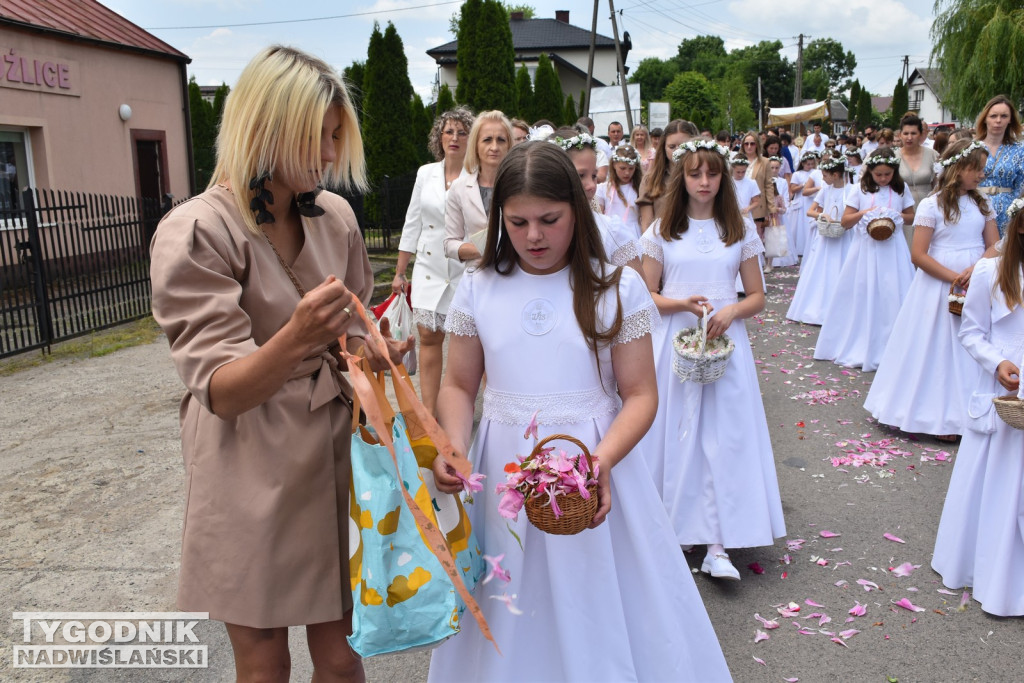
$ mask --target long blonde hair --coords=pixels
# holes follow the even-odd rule
[[[511,149],[513,137],[511,122],[503,113],[497,110],[491,110],[480,113],[474,121],[467,140],[467,149],[464,161],[464,167],[467,172],[474,173],[479,170],[480,162],[477,147],[482,126],[487,123],[500,123],[504,128],[506,133],[508,148]]]
[[[1016,306],[1024,305],[1024,294],[1020,277],[1020,271],[1024,263],[1024,235],[1019,234],[1024,225],[1024,210],[1019,210],[1013,218],[1008,222],[1002,242],[1001,254],[997,263],[997,270],[995,287],[1001,289],[1007,305],[1011,310]]]
[[[248,188],[251,180],[266,173],[295,182],[307,181],[312,168],[323,185],[330,187],[343,186],[366,189],[365,162],[357,115],[343,80],[327,63],[295,48],[274,45],[264,49],[248,63],[226,100],[217,143],[217,160],[209,187],[226,182],[232,189],[236,204],[248,228],[254,232],[259,230],[249,204],[256,192]],[[329,107],[339,107],[342,131],[335,139],[335,160],[323,168],[320,148],[324,118]]]
[[[954,223],[959,221],[960,217],[959,199],[962,182],[961,177],[962,172],[966,170],[984,170],[989,152],[984,147],[974,150],[966,157],[943,169],[937,195],[937,202],[947,223]],[[947,160],[960,153],[974,142],[967,140],[958,140],[947,146],[942,156],[943,161]],[[985,202],[981,194],[976,188],[967,192],[967,196],[985,213]]]

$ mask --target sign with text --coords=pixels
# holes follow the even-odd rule
[[[0,87],[63,95],[81,96],[79,66],[77,61],[60,58],[21,54],[12,48],[6,49],[0,47]]]

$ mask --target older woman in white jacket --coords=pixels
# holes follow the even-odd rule
[[[491,194],[498,167],[510,149],[512,137],[512,128],[509,119],[499,111],[488,111],[478,115],[469,134],[467,151],[464,164],[465,173],[454,182],[448,195],[445,222],[446,235],[444,242],[444,250],[447,257],[465,262],[478,260],[482,254],[471,238],[486,229]]]
[[[474,117],[470,111],[461,107],[442,113],[434,123],[428,144],[430,150],[438,161],[421,167],[418,172],[399,245],[399,255],[392,290],[397,293],[407,292],[409,285],[406,274],[411,258],[415,253],[411,294],[414,319],[418,327],[420,384],[423,404],[433,412],[440,386],[443,364],[444,320],[457,285],[465,269],[465,264],[445,256],[444,247],[446,204],[450,189],[462,173]]]

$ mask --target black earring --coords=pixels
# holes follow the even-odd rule
[[[272,178],[269,172],[265,172],[260,175],[252,178],[249,183],[249,190],[256,192],[250,202],[250,210],[256,214],[256,224],[271,223],[275,223],[275,218],[267,209],[267,204],[274,204],[274,199],[272,193],[265,188],[265,183]]]
[[[322,191],[322,187],[318,187],[314,190],[297,194],[295,200],[298,212],[303,216],[308,217],[317,217],[325,214],[325,210],[321,207],[317,206],[315,202],[318,194]]]

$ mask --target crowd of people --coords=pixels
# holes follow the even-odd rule
[[[981,112],[973,133],[925,141],[922,121],[903,116],[898,137],[872,131],[832,139],[816,124],[803,139],[780,129],[720,136],[678,119],[657,131],[611,123],[604,141],[586,116],[568,129],[458,108],[438,115],[428,143],[437,161],[419,169],[403,232],[393,291],[410,295],[420,343],[421,394],[456,449],[488,483],[469,507],[475,535],[502,578],[478,589],[480,607],[504,655],[499,655],[471,619],[431,656],[430,680],[521,680],[523,662],[541,680],[730,680],[730,673],[683,553],[704,545],[700,571],[718,580],[740,580],[728,549],[768,546],[787,534],[772,447],[745,321],[765,308],[765,271],[800,268],[790,318],[822,327],[814,356],[877,372],[866,406],[882,423],[951,440],[963,435],[932,563],[950,588],[970,584],[986,612],[1024,616],[1024,541],[1019,533],[1024,434],[996,420],[989,398],[1018,388],[1024,345],[1024,155],[1019,117],[1007,99],[996,97]],[[362,680],[361,663],[346,643],[353,605],[346,565],[350,532],[348,516],[352,391],[340,354],[364,355],[375,371],[388,363],[352,310],[369,299],[373,277],[352,209],[323,186],[365,183],[358,121],[345,86],[331,66],[300,51],[274,45],[247,65],[226,103],[211,186],[164,217],[152,246],[153,307],[187,391],[182,407],[182,440],[189,483],[178,606],[226,622],[240,680],[288,677],[287,626],[305,624],[317,680]],[[536,435],[568,434],[584,443],[598,463],[598,507],[587,531],[573,536],[551,536],[500,509],[495,487],[522,446],[524,429]],[[700,328],[731,351],[717,380],[679,382],[675,333]],[[432,473],[438,491],[461,492],[467,483],[447,456],[437,456]],[[388,356],[397,363],[412,344],[395,342],[382,321]],[[765,256],[766,235],[785,227],[784,250]],[[962,317],[948,313],[949,291],[966,288]],[[483,392],[482,419],[474,426],[476,400]]]

